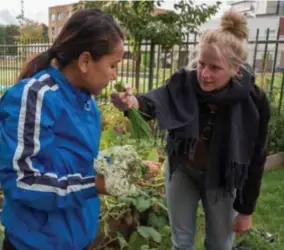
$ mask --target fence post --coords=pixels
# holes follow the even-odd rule
[[[277,62],[278,50],[279,41],[280,33],[280,28],[279,26],[277,33],[276,43],[275,46],[274,59],[272,73],[270,85],[270,89],[269,94],[271,99],[273,93],[271,92],[273,92],[274,80],[275,74],[275,70]],[[284,74],[283,72],[283,76],[284,78]]]
[[[282,80],[280,94],[278,108],[278,114],[280,114],[282,105],[283,94],[284,86],[284,72],[282,72]]]
[[[259,29],[257,29],[256,37],[255,42],[254,56],[253,61],[253,70],[255,70],[256,64],[257,49],[258,45],[259,33]]]
[[[148,91],[152,89],[153,87],[153,79],[154,65],[155,49],[155,45],[151,40],[150,49],[150,59],[149,68],[150,66],[149,71],[149,82]]]
[[[270,52],[267,52],[268,48],[268,43],[270,30],[268,27],[266,31],[267,32],[266,35],[266,41],[265,46],[264,55],[262,63],[262,68],[261,83],[261,87],[262,89],[265,88],[266,80],[267,61],[267,57],[269,59],[268,55],[266,55]]]

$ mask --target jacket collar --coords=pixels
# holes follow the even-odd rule
[[[84,108],[86,104],[90,101],[91,97],[91,94],[80,89],[74,86],[61,71],[53,66],[49,66],[47,70],[47,71],[54,80],[59,86],[67,100],[73,105],[76,103],[78,104],[80,108]]]

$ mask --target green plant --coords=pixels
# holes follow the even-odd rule
[[[147,68],[151,67],[150,66],[150,52],[141,52],[142,65]]]
[[[161,173],[154,178],[150,178],[145,175],[140,182],[143,192],[122,199],[109,197],[102,198],[101,221],[100,232],[92,247],[93,250],[141,250],[145,249],[154,250],[170,250],[172,246],[171,243],[171,236],[164,191],[164,174],[162,169]],[[263,242],[263,238],[258,234],[250,234],[241,239],[243,243],[249,245],[249,250],[278,250],[282,249],[283,241],[280,237],[282,235],[283,207],[280,198],[282,193],[281,179],[284,174],[278,173],[272,173],[263,180],[263,189],[261,193],[258,207],[254,217],[254,224],[255,228],[262,228],[276,235],[280,233],[273,243]],[[132,137],[127,127],[123,133],[119,133],[113,128],[111,124],[116,124],[122,121],[115,119],[119,119],[124,116],[109,104],[103,109],[102,116],[106,116],[109,122],[102,134],[101,142],[106,148],[116,145],[122,145],[129,144],[133,145],[140,156],[144,160],[150,160],[164,162],[165,156],[163,149],[163,143],[155,144],[155,137],[148,140],[143,139],[138,141]],[[269,133],[269,137],[274,144],[273,151],[281,150],[284,136],[284,125],[276,107],[270,109],[272,114]],[[204,213],[200,206],[198,210],[198,226],[196,242],[196,249],[204,249],[203,242],[205,229],[204,218]]]
[[[271,117],[269,125],[268,140],[269,144],[268,145],[269,150],[269,154],[280,152],[284,150],[284,123],[283,114],[278,112],[278,109],[273,105],[271,105]]]
[[[97,250],[101,249],[108,250],[137,250],[141,249],[158,250],[166,250],[161,246],[161,242],[169,244],[166,249],[170,249],[170,231],[165,200],[164,179],[163,168],[160,174],[151,177],[147,171],[142,173],[142,177],[137,182],[137,191],[125,197],[114,197],[106,196],[101,198],[100,231],[90,249]],[[164,162],[165,157],[162,143],[155,145],[155,138],[136,140],[131,134],[130,130],[126,125],[123,131],[117,129],[117,125],[125,118],[121,113],[110,104],[101,107],[101,114],[103,118],[103,125],[104,129],[101,136],[100,151],[114,146],[127,145],[132,145],[142,160],[147,160]]]
[[[169,223],[167,213],[167,209],[165,201],[164,179],[163,168],[161,173],[155,176],[150,176],[146,171],[137,183],[138,188],[136,193],[123,197],[110,197],[106,196],[101,199],[100,232],[93,244],[91,248],[95,250],[103,249],[140,250],[146,249],[153,250],[164,250],[161,246],[161,242],[169,242],[170,234]],[[159,148],[151,147],[149,150],[149,144],[146,143],[142,144],[134,144],[138,152],[144,152],[140,155],[143,160],[164,161],[160,156]],[[127,137],[119,136],[121,143],[125,143]],[[121,142],[122,137],[125,141]],[[112,144],[110,141],[108,145]]]
[[[233,250],[274,250],[274,236],[261,230],[253,229],[239,240]]]
[[[141,110],[140,112],[137,108],[132,108],[127,111],[128,115],[127,113],[128,118],[131,123],[131,130],[132,134],[136,139],[147,138],[147,139],[152,137],[151,129],[147,122],[144,119],[141,114]],[[124,91],[124,85],[121,83],[123,82],[120,82],[116,83],[114,87],[115,87],[116,91],[120,92]]]

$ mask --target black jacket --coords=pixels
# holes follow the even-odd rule
[[[270,117],[270,109],[269,105],[268,100],[265,94],[261,89],[257,87],[257,88],[260,93],[257,99],[254,99],[255,103],[258,108],[260,117],[259,124],[259,132],[257,141],[252,159],[248,169],[248,177],[246,180],[241,195],[238,191],[234,203],[234,209],[238,212],[242,214],[248,215],[252,214],[255,208],[256,203],[259,196],[261,184],[267,153],[267,143],[268,125]],[[136,95],[139,103],[140,110],[147,115],[144,119],[150,120],[155,118],[155,105],[142,95]],[[209,112],[208,110],[206,114],[206,109],[200,108],[201,112],[200,117],[200,124],[201,128],[206,124],[208,118]]]

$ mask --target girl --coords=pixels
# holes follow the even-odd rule
[[[44,250],[85,250],[97,234],[100,206],[98,194],[106,194],[103,178],[95,175],[93,162],[98,153],[100,136],[100,119],[97,105],[92,96],[100,93],[102,89],[106,87],[110,81],[116,79],[116,68],[123,56],[123,33],[112,17],[98,10],[89,9],[78,11],[70,18],[53,44],[47,51],[37,56],[25,65],[16,84],[5,93],[0,102],[0,179],[5,199],[3,206],[2,221],[5,228],[4,250],[12,249],[25,250],[37,249]],[[55,64],[50,64],[53,59]]]
[[[125,93],[113,93],[112,100],[115,106],[124,111],[132,107],[137,107],[146,114],[145,119],[151,119],[156,118],[161,128],[168,131],[167,149],[168,161],[166,173],[166,190],[167,202],[172,233],[173,250],[192,250],[194,246],[195,226],[197,208],[200,200],[204,208],[206,225],[205,246],[207,250],[232,250],[233,232],[242,233],[252,229],[252,216],[259,193],[266,156],[266,146],[268,123],[270,115],[268,101],[263,91],[256,86],[253,72],[245,62],[245,43],[248,32],[246,21],[244,17],[234,12],[230,11],[224,14],[219,28],[205,31],[200,38],[200,47],[197,59],[189,70],[183,69],[176,72],[165,85],[143,95],[132,95],[131,88],[127,88]]]

